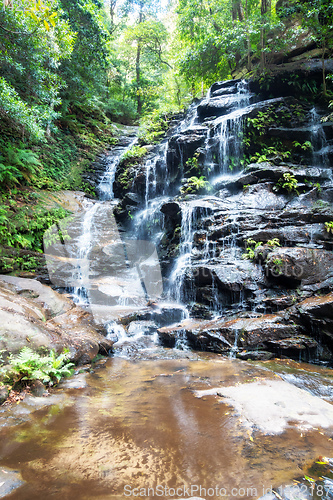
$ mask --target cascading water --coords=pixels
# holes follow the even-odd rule
[[[249,117],[284,105],[282,97],[261,101],[252,95],[246,83],[241,81],[216,83],[201,103],[193,105],[184,120],[173,129],[173,135],[156,148],[155,156],[151,153],[139,172],[128,200],[134,200],[139,210],[132,209],[132,232],[129,237],[135,240],[147,240],[156,245],[165,279],[165,289],[163,297],[168,303],[176,303],[186,308],[185,316],[198,314],[200,318],[210,318],[223,315],[234,315],[250,311],[254,314],[271,313],[269,305],[271,297],[265,297],[267,283],[263,275],[263,265],[243,259],[245,236],[255,241],[261,240],[261,234],[255,235],[259,225],[269,234],[266,240],[274,237],[268,222],[266,230],[265,210],[274,210],[268,217],[274,217],[275,206],[283,208],[286,202],[282,195],[274,194],[273,183],[253,181],[252,176],[240,171],[243,154],[243,136],[248,130]],[[95,203],[86,214],[82,223],[82,234],[78,241],[81,260],[89,260],[90,247],[95,241],[96,213],[103,220],[110,218],[103,208],[113,200]],[[116,305],[123,311],[135,307],[145,306],[147,300],[129,292],[131,286],[124,287],[121,282],[133,283],[133,277],[129,270],[123,269],[112,282],[104,283],[103,290],[109,287],[116,289]],[[313,145],[313,161],[315,167],[325,166],[322,152],[327,144],[319,114],[314,108],[310,113],[310,127],[300,127],[295,132],[303,134],[309,131]],[[108,182],[112,184],[121,155],[117,151],[99,185],[103,200],[114,197],[112,188],[106,186]],[[89,278],[90,268],[82,266],[78,289],[79,300],[84,301],[87,295],[82,281]],[[310,246],[316,249],[317,228],[309,227],[307,231]],[[285,169],[294,167],[285,163],[278,167],[278,173],[274,172],[274,183]],[[124,339],[124,330],[119,331],[110,324],[110,334]],[[214,195],[207,189],[202,189],[202,173],[204,181],[215,190]],[[288,127],[277,127],[275,134],[288,134]],[[237,339],[232,339],[233,355],[238,351]],[[287,240],[291,246],[294,242],[292,233]],[[164,303],[160,297],[157,305],[163,308]],[[315,176],[322,175],[322,169],[317,169]],[[253,154],[244,146],[248,158]],[[192,181],[195,188],[186,192]],[[254,190],[247,180],[256,184]],[[98,228],[99,236],[104,229]]]
[[[213,121],[213,127],[208,128],[204,145],[204,162],[207,181],[214,183],[215,177],[224,178],[235,168],[235,170],[239,167],[242,155],[243,114],[250,104],[251,94],[245,81],[239,81],[235,87],[235,94],[227,96],[229,112]],[[195,290],[188,285],[184,291],[184,280],[191,266],[195,229],[193,223],[193,212],[196,204],[184,203],[181,206],[181,239],[179,247],[179,255],[170,276],[168,296],[184,303],[195,300]],[[194,124],[199,112],[191,109],[191,120],[186,120],[179,126],[178,131],[184,133],[198,130]],[[212,98],[213,101],[227,99],[220,90],[214,93],[210,89],[207,94],[205,102],[209,103]],[[212,249],[215,254],[215,246],[209,242],[206,236],[203,259],[208,259]],[[181,167],[184,163],[184,153],[179,142],[178,146]],[[216,310],[221,312],[221,307],[216,300]]]
[[[207,176],[211,179],[214,173],[219,178],[238,169],[243,155],[241,138],[243,130],[243,111],[249,106],[252,95],[249,90],[248,83],[244,81],[239,81],[235,88],[236,91],[234,95],[228,97],[228,104],[229,112],[214,120],[211,127],[208,131],[207,137],[205,143],[205,163]],[[218,97],[214,96],[214,92],[208,92],[206,100],[212,99],[218,99]]]
[[[176,301],[181,303],[193,299],[191,291],[187,291],[187,294],[184,293],[183,285],[185,275],[191,264],[194,231],[193,230],[193,216],[194,206],[190,204],[186,204],[181,207],[182,212],[181,235],[181,240],[180,244],[179,255],[174,268],[171,274],[169,282],[169,293],[171,298],[175,298]]]
[[[249,91],[247,82],[242,81],[237,84],[237,92],[235,95],[235,104],[236,110],[229,115],[228,115],[216,120],[216,127],[219,133],[219,146],[218,155],[219,173],[224,174],[228,173],[228,169],[232,172],[238,169],[243,155],[241,135],[243,131],[243,115],[242,110],[249,105],[251,95]]]
[[[82,226],[81,233],[78,239],[77,244],[78,254],[77,265],[75,272],[77,284],[73,290],[73,298],[75,302],[81,305],[87,305],[89,304],[87,292],[89,280],[90,280],[90,263],[89,254],[95,237],[93,229],[93,220],[99,207],[97,203],[93,203],[90,207],[86,208],[82,221]]]
[[[320,115],[314,106],[310,111],[310,141],[312,149],[312,159],[315,166],[319,166],[328,167],[329,163],[327,155],[327,142]]]
[[[85,202],[83,213],[75,217],[71,224],[70,235],[68,244],[63,245],[64,249],[60,252],[61,257],[69,260],[72,269],[71,290],[75,302],[83,306],[90,308],[93,313],[99,313],[99,307],[110,307],[109,318],[113,318],[112,309],[129,309],[144,305],[146,289],[142,290],[142,276],[139,262],[136,264],[130,240],[126,246],[121,239],[113,214],[113,209],[116,203],[113,193],[113,185],[117,167],[122,157],[138,140],[134,139],[129,145],[116,148],[114,156],[110,155],[106,173],[101,178],[98,189],[102,199],[94,202],[90,201]],[[123,342],[126,337],[126,330],[111,320],[106,326],[111,338],[116,337]],[[140,259],[148,263],[147,258],[141,255]],[[144,255],[145,251],[149,253],[149,249],[141,249]]]
[[[114,182],[117,168],[121,159],[125,152],[129,150],[137,143],[138,139],[136,137],[126,148],[122,147],[116,148],[108,158],[108,162],[105,171],[100,180],[97,190],[99,197],[100,201],[109,201],[113,200],[114,196],[113,187]]]

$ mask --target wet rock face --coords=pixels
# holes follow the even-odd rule
[[[331,252],[319,249],[297,248],[280,248],[270,253],[266,261],[267,268],[271,274],[278,278],[286,278],[307,285],[312,285],[320,282],[323,288],[333,284],[333,253]]]
[[[237,318],[229,321],[222,318],[211,321],[204,321],[186,320],[180,324],[172,327],[159,328],[158,332],[159,338],[163,344],[170,347],[174,347],[180,334],[185,334],[188,343],[193,349],[227,353],[232,351],[235,344],[241,350],[253,351],[258,350],[274,352],[282,348],[283,344],[279,344],[280,341],[292,338],[302,332],[302,328],[292,323],[284,322],[283,316],[275,315],[265,315],[258,318],[253,317],[245,318]],[[303,338],[303,343],[299,340],[289,344],[296,349],[301,350],[316,346],[317,345],[312,339],[308,346]],[[298,349],[295,344],[299,345]]]
[[[195,142],[192,130],[182,132],[182,138],[190,137],[203,159],[217,171],[217,162],[221,162],[221,151],[228,155],[236,151],[235,138],[241,129],[247,140],[243,150],[253,160],[245,168],[228,175],[225,171],[214,184],[210,196],[197,198],[197,203],[211,202],[209,214],[192,211],[191,265],[183,272],[182,293],[184,300],[188,302],[193,316],[209,318],[208,311],[213,309],[223,317],[216,324],[198,323],[159,330],[160,340],[170,346],[177,342],[177,335],[185,335],[190,346],[196,349],[230,352],[237,336],[236,332],[242,331],[238,344],[238,353],[243,351],[252,358],[256,349],[268,358],[272,355],[298,357],[307,360],[321,356],[327,360],[327,354],[321,354],[321,342],[330,350],[333,345],[333,335],[329,334],[332,323],[330,294],[323,300],[309,298],[318,293],[326,293],[333,288],[333,237],[324,225],[333,219],[332,172],[330,166],[329,146],[333,136],[331,124],[320,126],[320,119],[309,105],[291,97],[270,99],[255,103],[255,98],[251,95],[246,108],[237,108],[239,82],[218,82],[212,86],[208,97],[199,104],[197,121],[208,127],[204,154],[201,141]],[[261,319],[251,317],[246,319],[238,317],[244,311],[269,314]],[[171,201],[165,208],[166,220],[170,220]],[[237,114],[242,114],[241,128],[233,120]],[[187,230],[178,219],[181,228],[180,243]],[[177,212],[184,210],[182,203],[177,200]],[[305,298],[304,307],[294,308]],[[229,114],[234,109],[243,109],[240,113]],[[189,147],[186,158],[194,152]],[[278,320],[268,315],[278,313]],[[179,153],[176,163],[182,161]],[[172,144],[180,140],[178,135]],[[228,323],[231,314],[235,318]],[[192,197],[190,204],[195,205]]]
[[[179,182],[183,175],[186,175],[188,167],[186,165],[187,161],[192,158],[198,149],[204,146],[208,130],[204,127],[193,127],[170,138],[168,145],[167,156],[168,174],[169,176],[168,181],[171,183]]]
[[[186,119],[170,133],[168,143],[160,146],[159,157],[150,157],[154,165],[150,170],[142,166],[133,170],[130,187],[122,193],[121,210],[125,217],[129,210],[134,213],[158,198],[156,212],[152,210],[144,234],[156,239],[161,265],[168,294],[186,304],[194,322],[168,328],[149,314],[131,321],[152,321],[159,327],[160,341],[169,346],[175,346],[179,337],[185,337],[191,348],[225,352],[233,351],[257,359],[275,356],[290,356],[307,360],[318,357],[327,360],[333,349],[333,319],[331,315],[330,294],[333,288],[333,234],[327,226],[333,219],[333,191],[332,168],[333,128],[332,123],[322,123],[321,118],[330,111],[316,108],[307,101],[300,101],[292,85],[281,85],[281,73],[273,75],[271,88],[266,92],[254,81],[248,86],[239,80],[216,82],[202,101],[191,106]],[[306,74],[319,76],[317,62],[312,60]],[[195,186],[192,191],[180,190],[192,177]],[[162,222],[155,232],[151,231],[152,221],[159,218]],[[328,302],[318,304],[316,294],[325,294]],[[326,354],[320,354],[323,343]]]

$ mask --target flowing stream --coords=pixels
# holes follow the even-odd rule
[[[61,384],[47,397],[27,397],[19,404],[10,408],[0,407],[0,497],[14,500],[47,499],[65,500],[120,499],[137,497],[147,499],[210,498],[284,500],[333,499],[332,464],[333,411],[332,372],[327,368],[289,361],[248,362],[215,354],[191,352],[181,330],[174,348],[162,348],[157,339],[155,321],[165,320],[164,326],[188,317],[187,303],[193,299],[196,276],[189,277],[193,287],[184,284],[197,261],[207,263],[217,258],[216,244],[209,240],[204,224],[217,202],[211,195],[198,204],[191,199],[182,201],[180,226],[179,255],[169,270],[169,279],[163,292],[155,245],[160,245],[165,227],[161,207],[170,200],[178,180],[168,185],[165,181],[170,174],[167,158],[170,144],[164,143],[156,157],[147,161],[144,205],[134,220],[134,232],[128,240],[118,230],[113,218],[113,185],[116,169],[123,153],[135,143],[129,140],[127,146],[115,152],[99,185],[101,202],[87,201],[84,212],[77,219],[67,255],[70,266],[64,273],[78,302],[91,309],[97,323],[106,325],[109,337],[115,341],[115,353],[111,358],[102,360]],[[252,105],[252,97],[245,83],[240,81],[228,104],[231,113],[213,119],[214,135],[208,131],[202,143],[206,156],[207,179],[213,184],[232,179],[241,166],[242,147],[240,139],[243,115]],[[220,259],[227,261],[237,257],[236,244],[235,214]],[[199,131],[197,106],[193,106],[189,114],[175,131],[180,135]],[[142,311],[146,312],[126,328],[116,321],[118,316]],[[215,280],[211,284],[214,314],[221,315],[224,304],[219,303]],[[147,316],[146,299],[159,299],[159,307]],[[314,124],[313,133],[320,149],[324,147],[318,126]],[[317,475],[308,470],[316,460],[324,464]],[[240,292],[234,299],[241,308],[244,298]],[[232,354],[238,349],[236,336]],[[198,253],[198,240],[203,251]]]

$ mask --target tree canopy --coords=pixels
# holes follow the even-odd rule
[[[81,110],[107,115],[112,119],[133,120],[156,109],[181,108],[194,96],[202,94],[212,82],[230,77],[237,66],[265,73],[274,54],[286,52],[300,38],[311,40],[322,52],[322,59],[330,55],[332,48],[333,7],[330,0],[181,0],[176,0],[167,6],[155,0],[129,0],[122,2],[110,0],[14,0],[5,2],[0,15],[0,118],[22,139],[37,141],[49,136],[56,128],[59,117]],[[325,71],[323,66],[323,91],[327,92]]]

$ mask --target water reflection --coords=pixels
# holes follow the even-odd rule
[[[305,465],[320,455],[329,455],[332,447],[329,440],[332,429],[319,433],[316,429],[304,434],[292,427],[279,435],[265,435],[253,428],[251,435],[233,408],[223,403],[219,397],[209,396],[200,399],[195,397],[194,391],[277,378],[272,371],[242,361],[225,359],[211,355],[201,359],[127,360],[119,357],[109,360],[92,374],[80,375],[80,383],[73,389],[70,383],[55,396],[59,398],[56,404],[47,407],[47,398],[43,400],[45,407],[30,414],[30,420],[11,427],[1,428],[1,465],[20,471],[25,484],[11,494],[10,498],[23,500],[40,498],[61,499],[122,499],[135,488],[154,488],[146,495],[139,498],[170,498],[156,489],[159,485],[168,488],[189,488],[198,484],[205,488],[223,488],[229,492],[227,498],[245,498],[262,496],[264,487],[278,486],[298,476]],[[208,498],[220,498],[216,493]],[[19,411],[20,405],[11,412]]]

